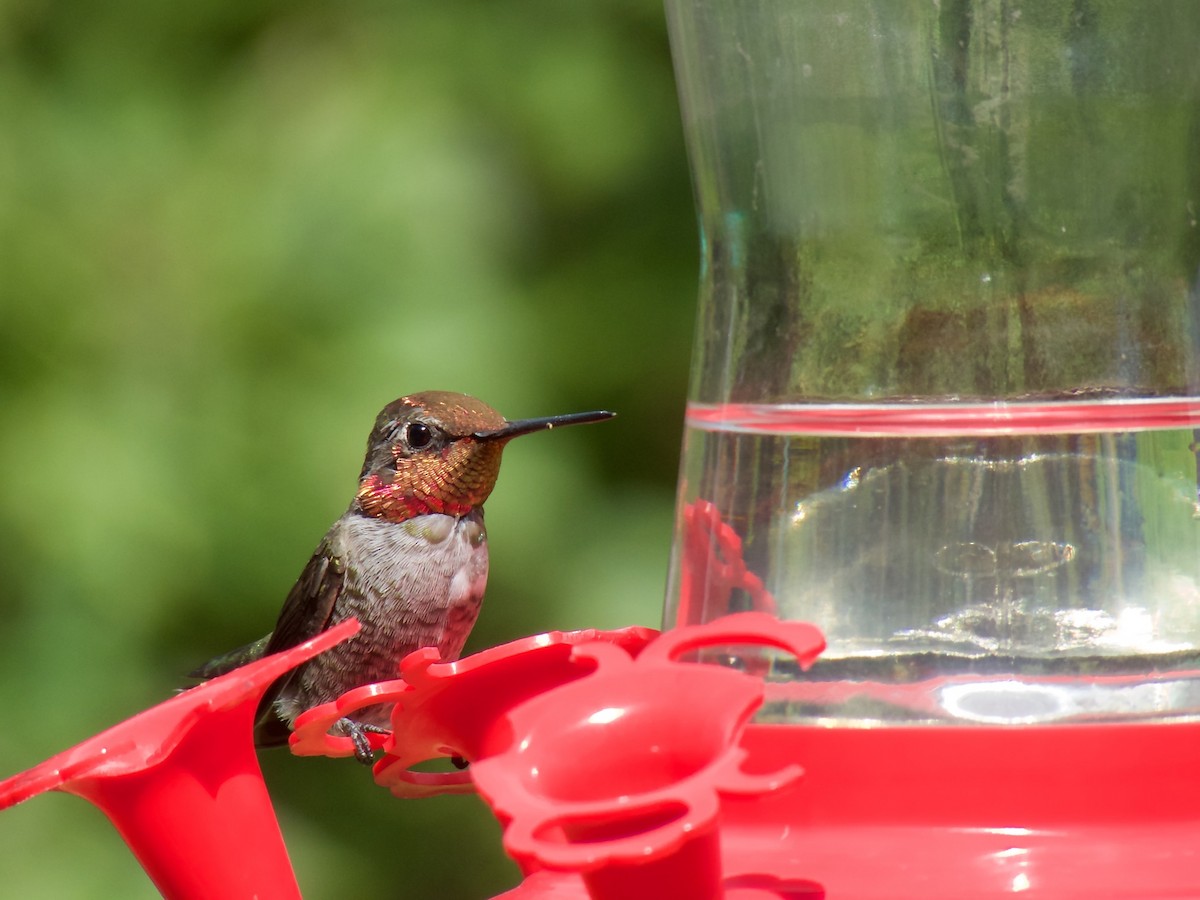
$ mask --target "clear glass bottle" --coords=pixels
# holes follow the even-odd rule
[[[826,632],[830,648],[808,674],[776,660],[776,718],[829,723],[1023,723],[1200,715],[1200,226],[1200,4],[1189,0],[666,0],[701,231],[701,287],[666,626],[701,621],[768,600],[783,618],[811,620]],[[699,507],[715,511],[736,549],[694,530]],[[728,578],[728,553],[740,553],[755,589]]]

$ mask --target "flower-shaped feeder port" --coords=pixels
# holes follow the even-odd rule
[[[352,619],[301,645],[243,667],[173,697],[0,784],[0,811],[50,789],[73,793],[95,804],[110,819],[164,897],[185,900],[256,897],[262,900],[290,900],[301,897],[253,748],[252,723],[259,700],[270,684],[291,669],[356,633],[359,625]]]
[[[376,781],[403,798],[472,789],[472,779],[506,827],[505,846],[527,873],[534,897],[540,868],[580,873],[591,898],[637,900],[675,896],[693,899],[815,896],[805,884],[782,883],[771,889],[737,880],[722,882],[718,828],[721,795],[756,795],[792,784],[802,773],[795,764],[764,775],[743,772],[745,753],[737,744],[743,727],[763,700],[763,680],[734,668],[680,661],[682,656],[715,647],[771,646],[785,650],[807,668],[825,646],[821,633],[811,625],[778,621],[765,613],[749,612],[670,632],[650,642],[651,631],[553,633],[527,638],[450,663],[436,663],[436,650],[418,650],[402,662],[403,679],[360,688],[299,717],[292,739],[294,752],[311,755],[350,755],[350,740],[328,733],[337,720],[374,703],[393,703],[393,735],[384,740],[386,754],[375,766]],[[434,773],[410,771],[410,765],[449,755],[471,760],[470,772]]]
[[[504,840],[507,851],[525,867],[580,872],[592,900],[650,900],[668,896],[705,900],[727,897],[721,871],[718,821],[721,795],[753,796],[793,784],[803,773],[794,763],[774,772],[750,774],[741,769],[747,753],[737,745],[741,731],[764,697],[763,680],[732,668],[681,661],[682,655],[709,647],[768,645],[786,650],[807,668],[824,648],[824,637],[811,624],[782,622],[760,612],[734,614],[704,625],[681,628],[660,636],[634,659],[618,647],[594,642],[574,648],[573,658],[592,660],[597,670],[589,676],[529,700],[506,714],[504,727],[491,729],[492,744],[471,767],[475,783],[506,826]]]
[[[591,629],[568,632],[552,632],[524,638],[451,662],[439,662],[437,648],[423,648],[408,655],[400,664],[401,678],[357,688],[329,703],[309,709],[297,719],[290,741],[293,754],[309,756],[320,755],[339,757],[352,755],[355,747],[349,738],[329,732],[338,720],[366,707],[385,703],[396,704],[393,720],[394,735],[368,735],[374,747],[386,751],[374,769],[377,783],[403,798],[474,792],[475,786],[467,771],[444,772],[414,771],[409,768],[430,760],[454,756],[474,761],[483,755],[487,733],[514,706],[548,690],[587,675],[596,667],[590,660],[573,658],[573,647],[586,642],[612,643],[634,656],[659,633],[639,626],[611,631]]]

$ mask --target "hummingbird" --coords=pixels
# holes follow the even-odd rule
[[[398,664],[410,651],[435,646],[443,660],[456,660],[479,614],[488,574],[488,551],[483,508],[496,483],[503,449],[510,439],[533,432],[608,419],[615,413],[599,411],[508,421],[484,402],[460,393],[430,391],[399,397],[380,412],[368,439],[366,453],[353,502],[325,535],[286,598],[272,633],[210,661],[191,673],[194,678],[210,679],[267,655],[288,649],[353,616],[362,626],[356,635],[285,675],[268,689],[258,707],[254,735],[258,747],[285,745],[296,717],[306,710],[360,686],[398,676]],[[370,765],[374,757],[366,732],[389,732],[390,704],[360,710],[335,724],[336,732],[351,737],[358,760]]]

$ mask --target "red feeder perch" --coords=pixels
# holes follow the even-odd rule
[[[0,784],[0,810],[52,789],[73,793],[97,805],[112,822],[164,897],[180,900],[255,898],[259,900],[292,900],[300,895],[252,743],[252,724],[258,702],[268,686],[284,673],[356,633],[359,625],[352,619],[299,646],[246,666],[175,696]]]

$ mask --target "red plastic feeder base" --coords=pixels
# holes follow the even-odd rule
[[[768,771],[799,761],[806,776],[790,791],[747,798],[723,797],[720,835],[725,897],[738,900],[789,898],[844,900],[985,900],[1020,897],[1066,900],[1141,900],[1200,897],[1200,723],[1149,725],[836,729],[778,725],[749,725],[743,736],[747,771]],[[589,894],[578,876],[542,870],[502,897],[506,900],[586,898]]]

